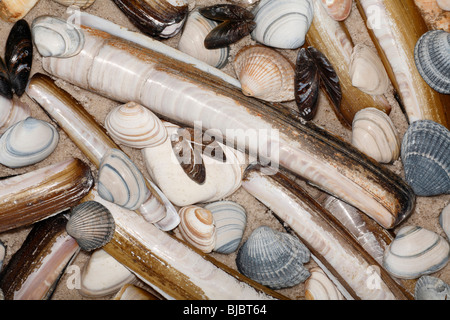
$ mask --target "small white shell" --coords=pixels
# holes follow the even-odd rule
[[[242,239],[245,230],[247,218],[245,209],[237,203],[232,201],[219,201],[211,203],[204,206],[204,208],[210,211],[213,216],[216,228],[216,243],[213,251],[224,254],[229,254],[237,250]]]
[[[252,38],[257,41],[268,46],[283,49],[298,49],[304,44],[306,35],[311,25],[314,16],[314,12],[311,0],[261,0],[258,4],[252,11],[255,16],[256,27],[251,34]]]
[[[447,240],[448,238],[450,241],[450,203],[446,205],[442,211],[439,217],[440,226],[441,226],[447,236]]]
[[[159,118],[148,109],[141,105],[133,102],[130,102],[116,107],[109,112],[105,120],[105,127],[111,136],[118,141],[118,143],[126,146],[136,148],[153,147],[162,144],[167,138],[167,131]]]
[[[31,111],[28,105],[23,103],[18,100],[14,99],[8,99],[0,95],[0,136],[11,126],[18,122],[27,118],[31,115]]]
[[[391,163],[399,158],[401,146],[397,131],[392,121],[388,115],[382,111],[375,108],[365,108],[356,113],[352,125],[352,144],[362,152],[378,161],[382,163]]]
[[[305,296],[306,300],[345,300],[343,296],[334,284],[327,276],[322,269],[318,267],[314,267],[309,270],[311,275],[305,282]]]
[[[291,101],[295,99],[294,92],[294,87],[295,71],[294,67],[289,60],[275,50],[261,45],[253,45],[242,48],[236,55],[233,62],[233,65],[237,76],[240,81],[242,91],[245,95],[271,102],[276,102]]]
[[[320,2],[326,10],[330,17],[337,21],[342,21],[346,19],[350,14],[352,8],[353,0],[321,0]]]
[[[401,228],[393,241],[386,250],[383,259],[383,265],[388,272],[396,277],[404,279],[415,279],[421,276],[433,273],[445,267],[449,259],[450,249],[449,243],[442,237],[434,232],[418,226],[406,226]]]
[[[48,122],[31,117],[29,117],[24,120],[19,121],[8,129],[0,138],[0,163],[11,168],[19,168],[37,163],[48,157],[54,151],[58,144],[59,140],[59,134],[56,128]]]
[[[178,44],[178,49],[183,52],[208,64],[217,68],[222,68],[227,64],[229,55],[229,47],[210,50],[205,48],[204,41],[209,32],[217,26],[218,22],[206,18],[199,13],[198,10],[190,12],[186,22]]]
[[[439,278],[428,276],[423,276],[416,282],[415,291],[415,295],[414,293],[415,300],[450,300],[450,286]]]
[[[33,20],[31,27],[33,42],[36,46],[41,56],[46,57],[56,57],[65,58],[77,55],[83,48],[85,41],[84,35],[78,26],[76,26],[63,19],[52,16],[44,15]]]
[[[95,1],[96,0],[52,0],[60,4],[68,7],[71,6],[75,6],[80,8],[81,9],[85,9],[91,6]]]

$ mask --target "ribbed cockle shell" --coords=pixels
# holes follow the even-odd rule
[[[438,278],[430,276],[422,276],[416,283],[414,296],[416,300],[450,300],[450,286],[442,280]]]

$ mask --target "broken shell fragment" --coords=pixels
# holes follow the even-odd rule
[[[305,282],[305,296],[306,300],[345,300],[341,293],[334,284],[327,276],[322,269],[318,267],[315,267],[309,270],[311,275]]]
[[[352,8],[353,0],[321,0],[321,3],[326,10],[327,12],[334,20],[339,21],[344,21],[350,14]]]
[[[435,277],[429,276],[423,276],[416,282],[415,291],[415,300],[450,300],[450,286],[446,283],[440,279]]]

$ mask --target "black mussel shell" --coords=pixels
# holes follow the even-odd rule
[[[339,109],[342,97],[342,93],[338,76],[331,63],[323,53],[312,46],[307,48],[302,48],[299,52],[296,63],[295,90],[295,99],[299,110],[303,118],[308,121],[313,119],[317,112],[319,92],[319,88],[322,87],[335,108]]]
[[[8,99],[12,99],[13,95],[13,93],[9,77],[9,74],[3,59],[0,58],[0,95]]]
[[[210,49],[216,49],[226,47],[238,41],[248,35],[253,31],[256,26],[256,23],[252,21],[239,21],[229,20],[223,22],[213,29],[205,38],[204,42],[205,48]]]
[[[240,21],[247,21],[255,19],[253,13],[242,7],[237,5],[227,4],[221,4],[200,8],[198,12],[207,18],[214,20],[225,21],[229,20]]]
[[[10,32],[6,43],[5,56],[5,63],[8,70],[12,88],[14,92],[17,96],[21,96],[25,91],[31,71],[33,50],[31,31],[27,22],[23,18],[15,23]]]

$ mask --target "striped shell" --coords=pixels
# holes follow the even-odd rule
[[[25,119],[31,115],[31,111],[28,105],[24,103],[20,102],[20,100],[12,99],[8,99],[0,95],[0,136],[11,126],[20,121]]]
[[[414,296],[416,300],[450,300],[450,286],[446,283],[440,279],[435,277],[429,276],[422,276],[416,283]]]
[[[350,14],[352,8],[353,0],[321,0],[320,2],[326,10],[329,15],[335,20],[338,21],[342,21],[346,19]]]
[[[450,193],[450,131],[442,125],[430,120],[420,120],[414,122],[410,125],[403,138],[401,149],[401,156],[405,172],[405,180],[412,188],[417,196],[431,196]]]
[[[211,211],[194,205],[192,205],[183,207],[179,210],[180,222],[178,229],[183,239],[202,251],[208,253],[214,249],[216,240],[216,229]]]
[[[305,36],[313,20],[314,11],[310,0],[261,0],[253,10],[255,17],[256,27],[251,34],[253,39],[265,45],[282,49],[298,49],[305,43]]]
[[[430,30],[419,38],[415,47],[415,63],[420,74],[430,87],[439,92],[445,94],[450,94],[450,33],[442,30]]]
[[[442,211],[439,217],[439,222],[441,227],[444,231],[447,236],[448,237],[446,238],[450,240],[450,203],[446,205]]]
[[[246,225],[247,217],[245,209],[237,203],[232,201],[216,201],[218,202],[209,203],[203,207],[212,213],[216,229],[216,243],[213,251],[224,254],[229,254],[237,250],[241,242]]]
[[[311,275],[305,282],[305,296],[306,300],[344,300],[344,297],[331,280],[327,276],[320,267],[315,267],[310,270]]]
[[[434,232],[418,226],[405,226],[399,230],[394,240],[386,250],[383,259],[383,265],[388,272],[395,277],[403,279],[415,279],[421,276],[433,273],[443,268],[448,263],[450,252],[450,245],[444,238]]]
[[[115,229],[115,224],[114,219],[109,210],[101,204],[95,201],[86,201],[72,208],[66,226],[67,233],[74,238],[82,249],[86,251],[91,251],[101,247],[108,243],[113,237]]]
[[[273,289],[280,289],[294,286],[305,281],[310,275],[309,271],[302,265],[310,260],[310,251],[301,243],[299,239],[289,234],[276,231],[267,226],[261,226],[253,231],[253,232],[244,244],[239,248],[236,260],[236,264],[239,271],[246,276],[259,283]]]
[[[148,109],[139,104],[132,102],[128,102],[128,103],[118,106],[109,112],[105,120],[105,127],[112,137],[118,141],[118,143],[129,147],[137,148],[152,147],[162,144],[167,138],[167,131],[159,118]]]
[[[400,154],[400,140],[396,129],[390,117],[385,113],[375,108],[365,108],[356,113],[352,126],[352,144],[367,155],[382,163],[391,163],[396,160],[397,160]]]
[[[98,192],[101,197],[106,200],[114,203],[130,210],[136,210],[147,200],[150,194],[146,184],[145,178],[129,157],[123,152],[117,149],[110,149],[103,157],[98,170]]]
[[[13,168],[23,167],[37,163],[45,159],[54,151],[58,144],[59,140],[59,134],[56,128],[48,122],[31,117],[29,117],[18,122],[7,130],[0,138],[0,163],[8,167]]]
[[[250,96],[271,102],[281,102],[294,100],[294,85],[295,71],[291,62],[282,55],[273,49],[264,46],[256,45],[243,47],[236,55],[233,64],[236,74],[241,84],[242,91],[245,95]]]
[[[183,29],[178,45],[179,50],[212,66],[221,69],[227,64],[229,55],[229,46],[217,49],[206,49],[204,45],[204,41],[209,32],[217,26],[218,22],[206,18],[198,12],[198,9],[190,13]]]

